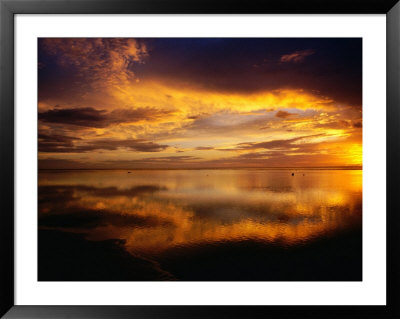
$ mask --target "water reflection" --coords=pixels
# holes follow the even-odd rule
[[[85,234],[86,238],[92,240],[121,239],[129,252],[148,257],[154,257],[173,248],[249,240],[281,246],[305,245],[310,240],[343,230],[361,226],[362,206],[362,170],[298,170],[293,177],[289,170],[244,170],[162,170],[132,171],[131,175],[124,171],[40,171],[39,176],[39,228],[44,229],[54,229]]]

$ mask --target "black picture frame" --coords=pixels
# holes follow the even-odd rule
[[[1,184],[0,199],[1,204],[0,217],[0,315],[6,318],[204,318],[254,318],[258,317],[275,318],[400,318],[400,269],[398,248],[400,223],[398,212],[397,190],[396,183],[400,178],[398,166],[400,159],[398,138],[400,134],[400,4],[397,0],[313,0],[227,1],[141,0],[41,0],[0,0],[1,45],[0,98],[0,177]],[[386,206],[387,228],[387,306],[381,306],[23,306],[14,304],[14,159],[14,15],[19,14],[121,14],[119,13],[151,14],[227,14],[231,13],[250,14],[296,14],[304,13],[327,14],[386,14],[387,34],[387,90],[386,121],[387,199]]]

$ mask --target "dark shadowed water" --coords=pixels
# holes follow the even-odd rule
[[[216,169],[212,170],[141,170],[39,171],[39,280],[302,280],[362,280],[362,247],[361,243],[362,205],[362,170],[315,170]]]

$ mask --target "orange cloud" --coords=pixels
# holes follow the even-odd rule
[[[68,76],[57,84],[60,90],[39,100],[39,155],[41,167],[50,166],[117,168],[122,167],[169,167],[182,165],[186,167],[217,166],[227,167],[248,165],[257,167],[283,165],[346,165],[361,164],[361,134],[362,121],[360,109],[342,104],[330,97],[322,95],[319,91],[285,87],[277,89],[266,88],[254,91],[223,90],[178,78],[171,82],[160,76],[137,78],[136,71],[151,63],[154,50],[150,52],[142,40],[131,39],[40,39],[41,47],[51,59],[43,59],[42,64],[56,62],[56,70],[68,69]],[[304,50],[280,56],[281,62],[301,62],[308,56],[314,54],[314,50]],[[83,84],[69,86],[71,78]],[[81,159],[82,152],[89,156],[86,160]],[[42,74],[46,81],[48,74],[48,70]],[[153,157],[148,157],[148,152],[152,152]],[[311,141],[305,137],[314,136]]]

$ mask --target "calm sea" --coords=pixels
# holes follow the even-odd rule
[[[44,280],[361,280],[362,170],[334,170],[298,169],[286,170],[250,169],[206,169],[199,170],[91,170],[39,171],[39,279]],[[121,270],[120,277],[113,275],[128,257],[122,253],[128,253],[133,259],[144,261],[140,266]],[[90,269],[109,262],[112,266],[108,266],[95,277],[91,277]],[[67,258],[71,264],[70,271],[61,268]],[[153,277],[146,269],[146,265],[159,273]],[[129,269],[135,273],[129,276]]]

